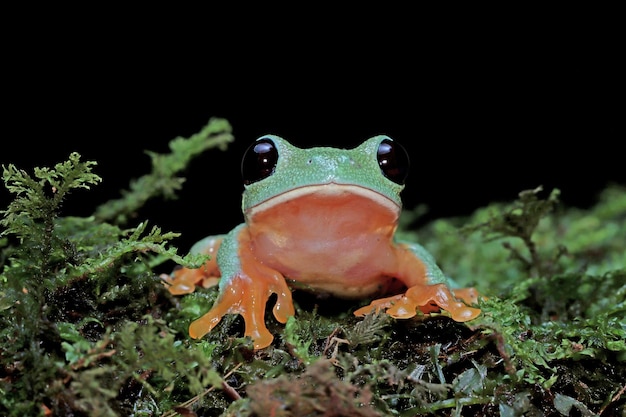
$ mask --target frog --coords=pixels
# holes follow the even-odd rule
[[[475,288],[458,288],[442,271],[431,254],[420,244],[395,238],[402,207],[401,192],[404,188],[410,162],[406,148],[387,135],[376,135],[349,149],[321,146],[301,149],[278,135],[267,134],[256,139],[244,153],[241,164],[243,191],[241,204],[244,221],[225,234],[208,236],[192,246],[190,252],[208,255],[208,260],[199,268],[181,268],[161,277],[172,295],[188,294],[199,288],[218,286],[218,297],[210,310],[189,324],[189,336],[195,340],[204,337],[228,314],[239,314],[244,318],[244,335],[251,338],[255,350],[271,346],[274,337],[266,327],[265,314],[270,297],[275,296],[272,312],[276,320],[283,324],[296,313],[291,291],[302,290],[339,300],[372,300],[369,304],[354,310],[353,315],[362,316],[371,313],[385,313],[396,319],[443,314],[458,322],[465,322],[476,318],[481,312],[477,305],[479,295]]]

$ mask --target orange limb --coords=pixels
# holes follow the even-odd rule
[[[291,293],[282,274],[268,267],[257,261],[249,250],[247,233],[242,233],[239,238],[239,258],[241,270],[234,275],[229,277],[221,291],[219,298],[208,313],[191,323],[189,333],[192,338],[198,339],[210,332],[221,320],[227,314],[239,314],[243,317],[245,324],[245,335],[252,338],[255,349],[265,348],[272,343],[273,337],[265,325],[265,311],[267,301],[272,294],[277,294],[277,300],[273,310],[274,317],[281,323],[285,323],[289,317],[295,314]]]
[[[463,322],[471,320],[477,317],[481,311],[480,309],[471,307],[460,301],[459,302],[445,284],[436,284],[434,285],[420,285],[414,286],[408,289],[405,294],[401,294],[372,301],[370,305],[360,308],[353,313],[357,316],[362,316],[371,312],[385,310],[385,313],[395,318],[405,319],[410,318],[416,315],[418,309],[425,314],[431,313],[443,310],[449,313],[452,319],[459,322]],[[474,289],[463,289],[471,293]]]
[[[198,252],[210,255],[212,257],[200,267],[195,269],[185,268],[176,269],[171,275],[162,274],[161,277],[171,294],[176,295],[188,294],[193,292],[198,284],[204,288],[209,288],[218,284],[221,275],[217,263],[217,252],[223,240],[221,237],[209,237],[198,243],[200,247],[196,248]]]
[[[370,312],[383,310],[392,317],[405,319],[415,316],[418,310],[425,314],[436,312],[444,309],[455,321],[462,322],[474,319],[481,313],[480,309],[468,306],[476,303],[478,299],[478,292],[472,288],[450,290],[446,284],[448,280],[438,267],[430,254],[421,245],[411,244],[401,244],[396,247],[395,254],[397,269],[390,275],[397,277],[408,288],[405,293],[372,301],[371,304],[355,311],[354,315],[361,316]]]

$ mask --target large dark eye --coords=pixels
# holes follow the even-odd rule
[[[409,165],[409,159],[408,154],[402,145],[389,139],[385,139],[380,143],[377,154],[377,157],[380,168],[384,176],[395,183],[402,185],[404,182],[408,173]]]
[[[241,168],[243,180],[246,185],[259,181],[272,175],[276,166],[278,158],[278,153],[274,144],[270,139],[259,139],[246,150],[242,160]]]

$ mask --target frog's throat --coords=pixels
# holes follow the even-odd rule
[[[326,197],[330,198],[350,194],[365,198],[375,202],[385,209],[393,213],[399,213],[401,209],[401,205],[382,194],[369,188],[351,184],[326,183],[328,184],[322,184],[310,185],[297,188],[281,193],[273,197],[254,206],[246,208],[246,216],[251,217],[258,213],[263,212],[283,203],[311,194],[315,194],[321,197]]]

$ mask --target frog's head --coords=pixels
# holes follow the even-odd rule
[[[298,148],[276,135],[265,135],[256,140],[245,153],[242,162],[242,172],[245,188],[243,195],[242,207],[246,218],[256,211],[262,211],[300,196],[317,193],[321,195],[343,192],[351,192],[374,200],[390,210],[399,212],[401,207],[400,193],[403,188],[409,165],[408,154],[402,146],[387,136],[381,135],[370,138],[357,147],[349,150],[329,147],[317,147],[305,149]]]

